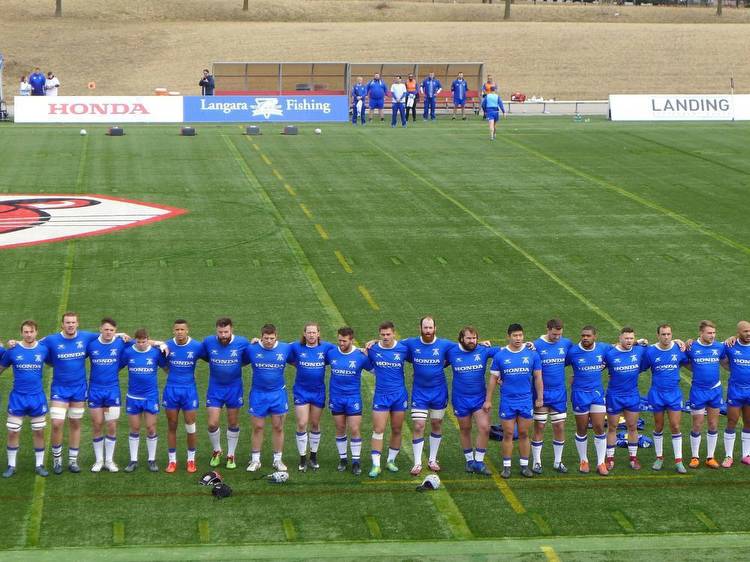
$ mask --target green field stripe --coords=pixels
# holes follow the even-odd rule
[[[285,536],[287,541],[297,541],[297,533],[293,520],[288,518],[282,519],[282,524]]]
[[[210,530],[209,521],[206,519],[200,519],[197,526],[199,541],[200,543],[205,544],[210,543]]]
[[[712,519],[705,512],[698,510],[691,510],[694,516],[710,531],[719,531],[720,529],[716,522]]]
[[[80,155],[78,171],[76,179],[75,189],[77,193],[80,193],[83,185],[86,172],[86,161],[87,161],[89,137],[88,136],[84,136]]]
[[[542,535],[553,535],[552,530],[549,524],[545,518],[541,514],[534,512],[529,512],[529,517],[534,523],[537,527]]]
[[[465,213],[511,248],[520,254],[562,288],[611,325],[617,329],[621,327],[620,323],[555,273],[522,247],[515,242],[501,230],[495,227],[441,188],[405,164],[401,159],[366,137],[367,142],[405,171]]]
[[[502,559],[516,559],[529,560],[529,553],[546,553],[546,549],[552,549],[559,557],[569,553],[581,558],[606,557],[614,552],[646,560],[653,551],[669,551],[678,554],[720,548],[743,556],[750,547],[750,533],[684,533],[678,534],[605,535],[522,539],[517,538],[457,541],[448,540],[392,541],[380,539],[370,541],[346,542],[332,541],[270,544],[266,542],[245,544],[186,546],[182,545],[60,548],[27,550],[2,550],[3,562],[32,561],[37,562],[78,562],[95,557],[106,557],[107,562],[164,560],[175,561],[206,559],[244,560],[249,559],[361,559],[387,556],[396,559],[401,558],[462,559],[485,556],[496,557],[502,552]]]
[[[551,157],[537,150],[509,138],[505,135],[500,136],[507,143],[553,165],[562,169],[571,174],[579,177],[655,211],[716,241],[747,254],[750,254],[750,247],[744,245],[712,230],[689,218],[613,183],[596,177],[571,165]]]
[[[365,515],[364,519],[369,531],[372,538],[375,539],[382,539],[382,533],[379,524],[375,516],[369,515]]]
[[[222,135],[226,143],[249,182],[259,193],[262,199],[268,206],[280,227],[286,242],[299,266],[307,278],[321,305],[326,311],[333,326],[339,326],[348,325],[343,316],[304,251],[301,245],[294,235],[285,218],[275,205],[263,186],[255,176],[233,141],[226,136]],[[438,511],[443,516],[453,537],[460,539],[469,538],[473,536],[460,510],[446,490],[444,494],[429,494]],[[407,444],[411,441],[411,432],[405,423],[402,435]],[[363,377],[363,384],[372,393],[371,379]]]
[[[114,546],[120,546],[124,545],[125,541],[125,525],[123,521],[113,521],[112,528],[112,542]]]
[[[611,513],[612,517],[620,526],[626,533],[634,533],[635,529],[632,523],[623,512],[619,511],[615,511]]]

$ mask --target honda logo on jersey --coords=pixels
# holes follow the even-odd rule
[[[98,195],[84,196],[62,195],[0,195],[0,249],[45,243],[73,238],[96,235],[147,224],[183,214],[188,211],[183,209]]]

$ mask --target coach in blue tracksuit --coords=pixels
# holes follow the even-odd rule
[[[384,120],[383,114],[384,100],[388,91],[388,87],[383,79],[382,81],[379,73],[375,73],[372,80],[369,81],[367,85],[367,93],[369,100],[369,118],[371,122],[373,109],[378,109],[380,120]]]
[[[434,72],[430,72],[427,78],[424,79],[421,86],[421,92],[424,97],[424,108],[423,119],[428,120],[428,115],[431,120],[435,120],[436,98],[438,94],[442,91],[442,86],[440,81],[435,76]]]
[[[465,109],[468,87],[467,81],[465,80],[463,72],[459,72],[457,78],[451,83],[451,91],[453,95],[453,115],[451,119],[456,120],[457,108],[460,107],[462,120],[466,120],[465,113],[464,114]]]
[[[36,67],[33,73],[29,76],[28,81],[32,88],[31,93],[32,96],[44,96],[46,92],[45,91],[45,87],[46,79],[44,73],[42,73],[39,67]]]
[[[353,85],[351,93],[352,103],[352,123],[356,126],[358,114],[360,116],[361,124],[365,125],[366,120],[365,109],[365,98],[367,94],[367,86],[363,83],[363,79],[361,76],[356,78],[356,83]]]

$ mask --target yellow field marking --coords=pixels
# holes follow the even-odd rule
[[[322,225],[315,223],[315,227],[318,232],[323,240],[328,240],[329,236],[327,232]]]
[[[114,521],[112,530],[113,534],[113,538],[112,539],[113,545],[118,546],[123,545],[125,541],[125,526],[123,521]]]
[[[306,216],[307,218],[312,220],[313,219],[313,215],[309,209],[307,208],[305,204],[301,203],[299,205],[303,212]]]
[[[382,538],[382,533],[379,525],[377,520],[374,516],[368,515],[364,518],[369,531],[372,538],[377,539]]]
[[[200,519],[198,522],[198,526],[199,540],[201,544],[206,544],[210,542],[210,532],[209,521],[206,519]]]
[[[380,307],[374,299],[368,290],[364,285],[359,285],[358,290],[363,297],[368,303],[372,310],[379,311]]]
[[[283,520],[283,528],[285,536],[288,541],[295,541],[297,538],[297,533],[293,521],[287,518]]]
[[[335,250],[335,254],[344,271],[351,274],[353,271],[351,267],[344,256],[343,255],[339,250]]]
[[[295,196],[297,195],[296,192],[290,184],[286,183],[285,182],[284,186],[287,191],[290,195]]]
[[[272,172],[275,177],[281,181],[285,180],[278,170],[274,168],[273,170],[272,168]]]
[[[546,545],[541,545],[540,548],[549,562],[561,562],[560,558],[556,552],[553,547]]]
[[[272,162],[271,161],[265,154],[261,154],[261,157],[262,159],[267,165],[272,166]]]
[[[260,151],[260,147],[256,144],[253,142],[252,141],[252,146],[256,151]]]

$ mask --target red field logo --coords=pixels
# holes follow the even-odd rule
[[[117,230],[139,226],[184,214],[187,210],[176,208],[98,195],[75,196],[69,195],[0,195],[0,249],[51,242],[73,238],[103,234]]]

